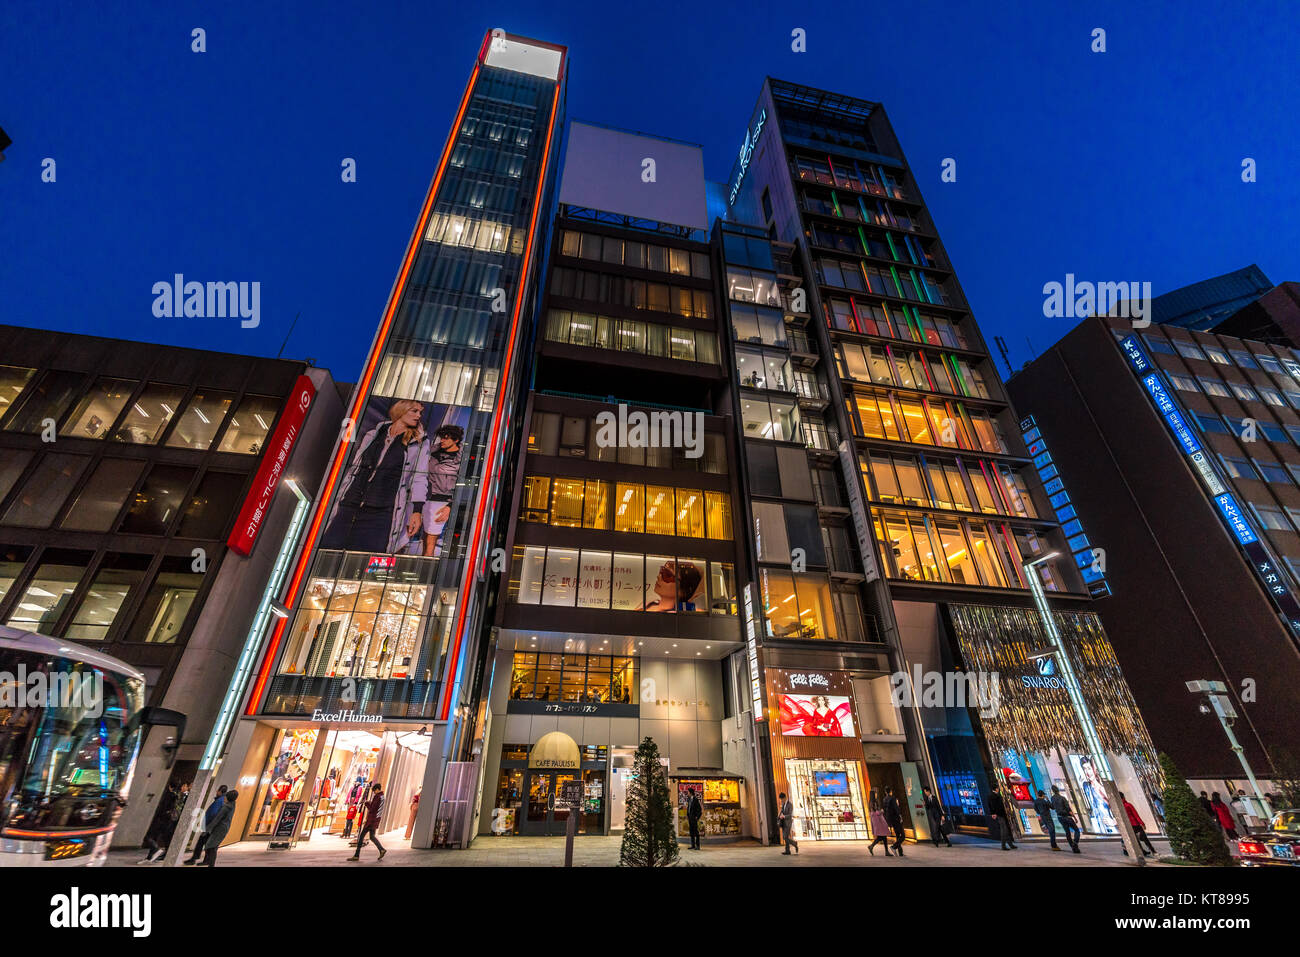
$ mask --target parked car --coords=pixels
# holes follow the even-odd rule
[[[1271,818],[1269,831],[1242,838],[1237,842],[1242,864],[1246,866],[1300,866],[1300,809],[1291,809],[1278,812]]]

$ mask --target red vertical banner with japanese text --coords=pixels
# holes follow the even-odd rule
[[[247,556],[251,551],[268,512],[276,489],[284,474],[285,469],[316,391],[315,386],[307,375],[302,375],[297,380],[274,432],[265,448],[262,460],[228,541],[228,545],[239,554]]]

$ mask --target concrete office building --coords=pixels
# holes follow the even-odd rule
[[[10,627],[61,637],[102,650],[141,669],[147,681],[147,703],[182,713],[185,727],[153,727],[143,743],[130,803],[116,828],[115,844],[139,845],[166,783],[192,780],[295,510],[293,494],[275,492],[281,478],[310,489],[319,480],[341,416],[341,400],[329,373],[300,362],[242,356],[0,325],[5,352],[0,368],[0,616]]]
[[[1106,575],[1114,593],[1096,605],[1157,745],[1171,754],[1184,774],[1221,791],[1226,780],[1242,781],[1244,773],[1214,715],[1202,714],[1185,681],[1224,681],[1239,716],[1234,729],[1257,776],[1268,778],[1280,753],[1300,741],[1296,710],[1300,668],[1300,451],[1300,355],[1293,348],[1165,325],[1135,330],[1127,320],[1090,317],[1008,382],[1018,408],[1032,419],[1069,482],[1072,500],[1094,546],[1105,548]]]

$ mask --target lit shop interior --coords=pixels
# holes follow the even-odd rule
[[[1105,795],[1103,760],[1118,786],[1153,832],[1163,829],[1150,800],[1159,786],[1153,747],[1098,617],[1090,612],[1055,612],[1056,626],[1068,654],[1102,748],[1101,755],[1091,754],[1081,719],[1073,705],[1056,656],[1033,658],[1047,644],[1037,612],[1031,608],[988,605],[937,605],[917,602],[894,602],[909,662],[928,672],[948,673],[957,667],[953,648],[960,654],[960,665],[969,672],[998,675],[996,713],[981,713],[980,704],[919,708],[942,802],[957,827],[986,829],[988,798],[996,786],[1016,821],[1019,834],[1044,834],[1031,802],[1039,789],[1049,796],[1055,785],[1073,807],[1083,834],[1117,835],[1116,812]]]
[[[849,840],[870,838],[867,810],[871,784],[866,771],[852,680],[846,672],[769,668],[769,723],[773,766],[778,792],[787,793],[794,809],[794,836],[796,840]]]
[[[371,798],[373,785],[381,784],[386,799],[380,834],[402,831],[408,839],[425,771],[430,738],[415,728],[395,730],[377,726],[373,729],[274,728],[261,775],[257,778],[244,838],[270,840],[286,803],[303,802],[298,833],[299,841],[324,836],[351,837],[360,826],[365,802]]]

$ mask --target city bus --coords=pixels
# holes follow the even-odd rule
[[[144,707],[145,681],[138,669],[102,653],[68,641],[0,626],[0,867],[103,865],[118,817],[126,800],[147,714]]]

